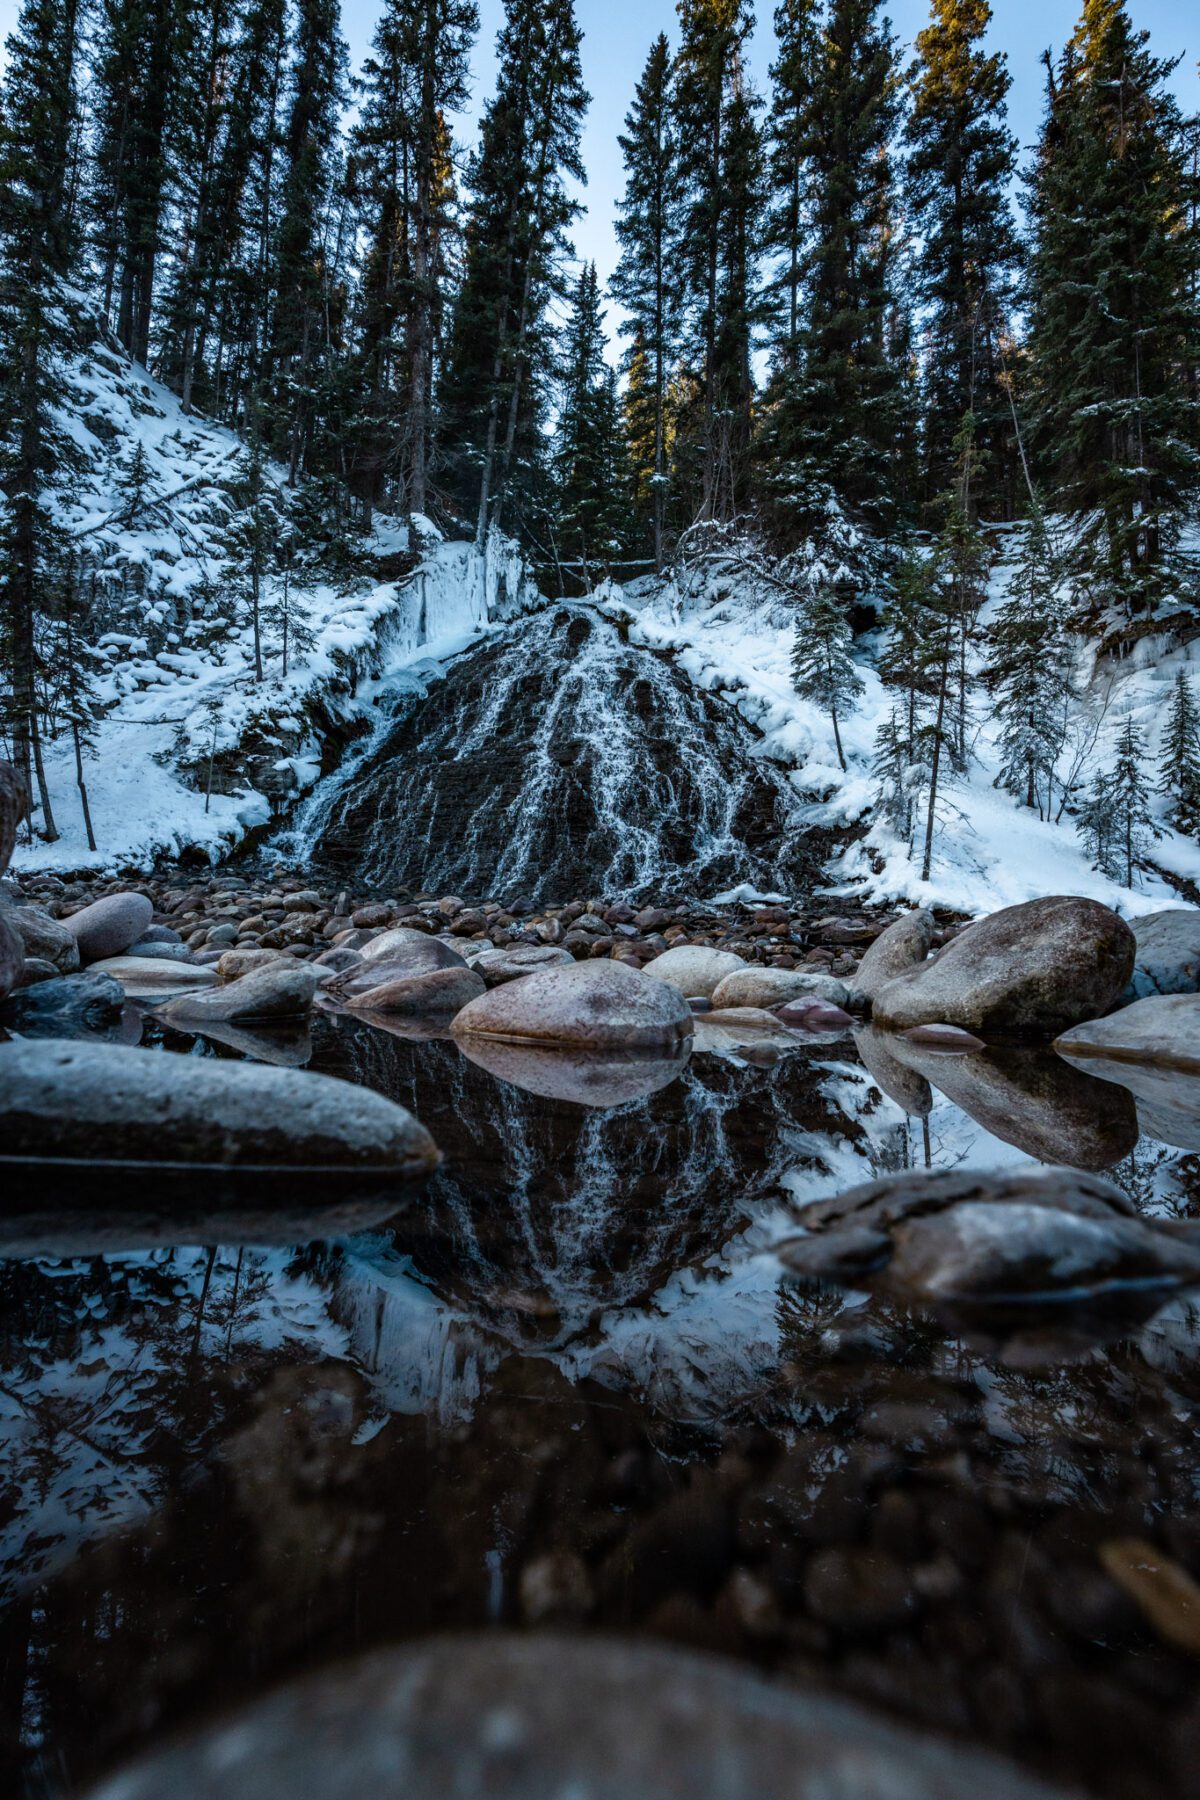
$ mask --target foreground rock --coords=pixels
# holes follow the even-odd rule
[[[0,1144],[10,1157],[238,1166],[280,1165],[385,1171],[403,1180],[420,1178],[435,1167],[439,1155],[427,1131],[407,1111],[369,1089],[303,1071],[172,1055],[108,1044],[45,1041],[0,1044]]]
[[[1107,1018],[1097,1018],[1071,1029],[1056,1040],[1055,1049],[1072,1059],[1108,1058],[1135,1063],[1148,1063],[1200,1074],[1200,994],[1174,994],[1143,999]]]
[[[873,1000],[874,1023],[899,1031],[931,1023],[952,1024],[982,1037],[1003,1036],[1049,1039],[1081,1021],[1104,1013],[1115,1003],[1130,979],[1135,955],[1134,933],[1114,912],[1096,902],[1078,897],[1052,897],[1009,908],[967,927],[927,963],[882,985]]]
[[[353,1008],[366,1012],[397,1014],[416,1018],[433,1017],[450,1018],[487,991],[482,977],[463,963],[457,968],[443,968],[412,976],[396,978],[355,993],[346,1002]]]
[[[924,964],[930,952],[936,927],[932,914],[927,909],[919,909],[892,923],[867,949],[853,978],[853,990],[867,999],[873,999],[883,985],[909,970]]]
[[[1193,994],[1200,990],[1200,908],[1166,910],[1132,921],[1136,943],[1136,960],[1129,992],[1132,999],[1181,993]]]
[[[850,998],[845,984],[833,977],[808,970],[787,970],[768,968],[746,967],[724,977],[717,985],[711,996],[714,1009],[757,1007],[770,1009],[803,999],[814,999],[842,1008]]]
[[[81,959],[85,963],[120,955],[136,942],[151,924],[154,910],[151,902],[140,893],[123,892],[107,896],[83,908],[65,921],[66,927],[77,942]]]
[[[744,958],[731,952],[697,946],[683,946],[668,950],[648,965],[646,972],[654,979],[670,983],[686,997],[711,998],[720,981],[747,968]]]
[[[158,1010],[160,1017],[172,1023],[196,1023],[202,1025],[207,1021],[241,1024],[267,1023],[305,1017],[311,1008],[320,980],[320,974],[310,966],[288,959],[255,970],[224,986],[213,987],[204,992],[183,995],[162,1005]]]
[[[594,960],[542,971],[494,989],[467,1005],[453,1022],[455,1037],[476,1036],[515,1042],[574,1045],[597,1049],[671,1046],[692,1035],[692,1015],[683,996],[674,987],[612,961]]]
[[[501,1800],[818,1800],[1052,1800],[1051,1789],[997,1759],[892,1725],[859,1705],[775,1683],[730,1660],[645,1642],[494,1631],[486,1635],[455,1635],[359,1658],[305,1677],[205,1729],[148,1755],[91,1791],[91,1800],[215,1800],[252,1795],[257,1800]]]
[[[903,1298],[989,1305],[1078,1301],[1136,1283],[1167,1288],[1200,1281],[1200,1238],[1142,1220],[1119,1189],[1100,1178],[1071,1170],[1030,1168],[999,1175],[949,1171],[901,1174],[863,1185],[805,1210],[806,1234],[779,1251],[786,1266],[802,1278],[855,1283],[865,1280]]]

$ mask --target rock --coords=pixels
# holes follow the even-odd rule
[[[959,1027],[938,1023],[932,1023],[911,1028],[902,1034],[905,1041],[914,1046],[959,1053],[968,1053],[986,1048],[983,1041]]]
[[[834,977],[808,969],[788,970],[748,966],[723,978],[713,992],[711,998],[715,1009],[749,1006],[773,1009],[793,1001],[804,999],[818,1000],[843,1008],[849,997],[848,988]]]
[[[144,944],[150,942],[162,944],[169,944],[182,945],[182,938],[180,933],[172,928],[162,924],[151,924],[145,931],[139,943]]]
[[[82,962],[86,964],[105,958],[119,955],[140,938],[153,919],[153,904],[141,894],[125,892],[110,895],[87,906],[64,921],[68,930],[76,940]]]
[[[748,1030],[778,1033],[781,1021],[775,1013],[763,1008],[745,1006],[722,1008],[713,1007],[703,1018],[704,1027],[721,1030]]]
[[[51,917],[43,908],[31,905],[0,907],[0,915],[16,935],[27,958],[39,958],[51,962],[60,974],[70,974],[80,967],[79,943],[64,923]]]
[[[668,950],[649,964],[646,971],[653,979],[670,983],[688,998],[699,997],[711,999],[715,989],[724,978],[747,968],[744,959],[734,953],[696,946],[683,946]]]
[[[354,993],[345,1003],[357,1010],[422,1017],[438,1016],[448,1018],[457,1014],[469,1003],[486,993],[484,981],[475,971],[463,966],[457,969],[444,968],[406,977],[399,977]]]
[[[668,1051],[621,1052],[539,1047],[480,1037],[463,1037],[459,1043],[463,1055],[501,1081],[540,1096],[595,1109],[615,1108],[640,1100],[670,1085],[682,1073],[692,1053],[693,1039],[685,1039]]]
[[[612,961],[590,960],[563,967],[546,969],[490,991],[464,1008],[454,1022],[454,1035],[498,1038],[506,1041],[577,1045],[595,1049],[672,1046],[693,1033],[692,1015],[682,995],[670,985]]]
[[[87,971],[42,982],[11,995],[0,1013],[0,1022],[23,1035],[39,1037],[69,1037],[91,1031],[120,1014],[126,1002],[124,988],[108,974]]]
[[[19,825],[27,811],[27,798],[24,786],[14,766],[6,761],[0,761],[0,876],[4,875],[10,863]]]
[[[99,1043],[17,1042],[0,1045],[0,1139],[11,1157],[250,1166],[269,1165],[385,1172],[399,1181],[421,1178],[436,1166],[438,1153],[428,1133],[407,1111],[370,1089],[302,1071],[176,1055]]]
[[[195,955],[179,941],[163,941],[151,938],[143,940],[130,946],[123,954],[127,956],[189,964],[195,963]]]
[[[127,954],[120,956],[102,959],[90,965],[91,971],[107,974],[120,983],[127,994],[140,996],[215,986],[217,978],[215,969],[192,961],[184,963],[174,958],[145,958]]]
[[[222,947],[234,945],[238,935],[236,925],[227,922],[213,926],[207,931],[206,942],[209,947]]]
[[[426,960],[419,965],[420,969],[461,967],[466,959],[445,940],[429,936],[429,932],[407,926],[399,926],[380,932],[359,946],[365,961],[398,962],[406,956],[423,954]],[[412,963],[414,973],[418,972],[418,963]]]
[[[224,981],[232,981],[263,967],[267,967],[285,960],[284,952],[248,946],[232,948],[222,951],[214,965],[217,976]]]
[[[1172,994],[1143,999],[1108,1017],[1079,1024],[1056,1039],[1054,1048],[1072,1060],[1108,1058],[1124,1062],[1152,1064],[1200,1074],[1200,994]]]
[[[0,1001],[20,985],[25,959],[25,953],[21,940],[8,922],[5,914],[0,914]]]
[[[1132,1097],[1141,1134],[1162,1143],[1193,1152],[1200,1151],[1200,1075],[1179,1069],[1086,1056],[1077,1059],[1062,1051],[1068,1062],[1091,1078],[1108,1084],[1113,1104],[1122,1105],[1128,1095]]]
[[[1182,993],[1193,994],[1200,990],[1200,908],[1165,910],[1131,921],[1136,943],[1136,959],[1129,990],[1130,999]]]
[[[20,975],[18,987],[25,988],[46,980],[55,979],[59,973],[54,964],[44,959],[26,957]]]
[[[908,970],[922,965],[928,957],[936,928],[932,913],[925,909],[918,909],[895,921],[868,946],[855,973],[853,983],[855,992],[871,1000],[883,985]]]
[[[855,1703],[767,1679],[742,1663],[658,1643],[574,1634],[493,1631],[458,1633],[374,1653],[307,1675],[198,1730],[152,1749],[90,1791],[90,1800],[225,1800],[248,1795],[257,1800],[442,1800],[825,1800],[1055,1800],[1037,1777],[940,1736],[916,1734]]]
[[[1094,901],[1076,897],[1051,897],[1008,908],[968,927],[949,942],[931,961],[884,984],[874,996],[873,1022],[899,1032],[928,1023],[952,1024],[981,1036],[1012,1036],[1048,1039],[1080,1021],[1104,1013],[1122,993],[1132,971],[1135,947],[1132,931],[1114,912]]]
[[[798,1000],[788,1002],[775,1009],[775,1017],[789,1029],[824,1035],[847,1032],[853,1029],[855,1022],[852,1016],[840,1007],[820,1000]]]
[[[206,1021],[251,1024],[304,1017],[309,1013],[319,982],[318,972],[308,965],[289,958],[253,971],[224,986],[215,987],[204,993],[183,995],[158,1009],[161,1017],[170,1023],[203,1025]]]
[[[388,906],[378,903],[371,903],[355,909],[350,916],[350,923],[357,928],[370,929],[386,927],[391,920],[391,910]]]
[[[539,969],[568,966],[575,961],[569,950],[547,945],[516,944],[508,948],[485,949],[470,958],[470,965],[483,979],[487,988],[495,987],[523,977]]]
[[[1138,1284],[1167,1288],[1200,1281],[1200,1241],[1140,1218],[1118,1188],[1098,1177],[1069,1170],[1028,1168],[996,1175],[957,1171],[906,1172],[869,1183],[805,1209],[806,1235],[779,1248],[784,1265],[803,1278],[878,1285],[904,1299],[992,1305],[1074,1302]]]

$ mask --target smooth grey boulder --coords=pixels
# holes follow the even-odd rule
[[[817,999],[839,1007],[845,1007],[850,994],[845,984],[830,975],[806,969],[789,970],[746,966],[721,979],[710,996],[715,1009],[758,1007],[770,1009],[801,999]]]
[[[1131,921],[1136,941],[1136,960],[1129,991],[1132,998],[1200,991],[1200,908],[1165,910]]]
[[[19,1041],[0,1045],[0,1151],[8,1157],[247,1166],[277,1165],[388,1170],[400,1179],[417,1179],[436,1167],[439,1155],[426,1129],[404,1109],[370,1089],[303,1071],[95,1043]]]
[[[704,946],[684,945],[669,949],[647,965],[645,972],[654,979],[669,982],[687,997],[712,998],[714,991],[723,979],[748,967],[745,960],[734,953]]]
[[[1,905],[0,915],[20,941],[26,957],[48,960],[60,974],[70,974],[80,968],[79,944],[63,922],[53,918],[42,908],[31,905]]]
[[[1133,932],[1112,910],[1086,898],[1057,896],[1007,908],[966,928],[925,964],[884,984],[874,996],[872,1016],[876,1024],[898,1031],[933,1022],[955,1025],[982,1037],[1005,1036],[1047,1040],[1080,1021],[1106,1012],[1120,996],[1132,972],[1135,950]]]
[[[597,1110],[615,1108],[644,1098],[668,1086],[684,1071],[692,1051],[693,1040],[685,1039],[668,1051],[621,1052],[539,1047],[485,1038],[462,1038],[462,1055],[501,1081],[539,1096]]]
[[[444,968],[463,964],[467,958],[442,939],[430,936],[428,932],[405,926],[399,926],[384,930],[371,937],[360,946],[361,954],[366,961],[394,962],[419,951],[424,953],[425,961],[419,965],[421,969]],[[414,973],[419,971],[414,963]]]
[[[307,1676],[140,1758],[90,1791],[92,1800],[373,1800],[964,1800],[1054,1800],[1055,1791],[1018,1768],[939,1736],[917,1734],[853,1703],[767,1679],[741,1663],[643,1639],[496,1631],[454,1634],[357,1658]]]
[[[4,1025],[24,1035],[68,1037],[93,1031],[119,1016],[126,1003],[124,988],[109,975],[89,970],[40,982],[11,995],[4,1004],[0,1019]]]
[[[1072,1170],[1031,1167],[995,1175],[960,1171],[906,1172],[865,1184],[804,1210],[806,1233],[778,1249],[785,1266],[801,1279],[873,1284],[904,1298],[993,1305],[1081,1301],[1135,1284],[1168,1288],[1200,1281],[1200,1233],[1161,1226],[1139,1217],[1121,1190],[1099,1177]]]
[[[463,965],[456,969],[445,968],[411,976],[396,978],[354,993],[345,1003],[353,1008],[365,1012],[397,1014],[412,1017],[452,1017],[466,1005],[486,992],[485,983],[479,974]]]
[[[855,993],[871,1000],[884,984],[912,968],[922,965],[928,957],[936,927],[932,913],[925,909],[918,909],[891,923],[866,950],[853,977],[852,984]]]
[[[1091,1019],[1056,1038],[1055,1049],[1074,1060],[1085,1058],[1110,1058],[1125,1062],[1153,1064],[1200,1073],[1200,994],[1176,994],[1151,997],[1137,1002],[1108,1017]]]
[[[139,893],[125,892],[107,896],[86,906],[65,920],[65,926],[76,940],[82,962],[86,964],[120,954],[139,939],[152,921],[154,909],[149,899]]]
[[[469,958],[470,966],[481,975],[487,987],[495,987],[524,977],[540,969],[570,965],[575,961],[570,952],[554,946],[518,944],[501,948],[485,948]]]
[[[320,981],[320,975],[309,965],[289,958],[254,970],[225,985],[212,987],[203,992],[184,994],[158,1008],[159,1016],[171,1023],[203,1025],[205,1021],[250,1024],[307,1017]]]
[[[518,1042],[577,1045],[594,1049],[671,1046],[692,1035],[693,1019],[684,997],[671,986],[614,961],[597,959],[543,970],[491,990],[465,1007],[454,1020],[454,1036],[474,1035]]]

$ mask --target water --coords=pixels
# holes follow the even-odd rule
[[[578,1627],[670,1636],[850,1694],[931,1729],[990,1744],[1103,1795],[1188,1794],[1197,1743],[1194,1661],[1151,1625],[1109,1570],[1127,1539],[1198,1575],[1197,1308],[1186,1295],[1100,1320],[1082,1337],[1055,1324],[997,1339],[863,1293],[783,1287],[771,1246],[793,1232],[806,1204],[876,1173],[916,1165],[998,1167],[1075,1145],[1152,1214],[1191,1217],[1200,1200],[1197,1156],[1143,1135],[1124,1089],[1058,1084],[1004,1062],[1006,1113],[963,1085],[964,1062],[944,1063],[945,1081],[987,1121],[933,1089],[927,1118],[905,1116],[846,1041],[765,1062],[707,1056],[619,1071],[618,1105],[578,1105],[571,1070],[526,1069],[538,1092],[501,1079],[445,1041],[418,1041],[324,1014],[280,1055],[371,1085],[413,1106],[446,1150],[445,1166],[400,1214],[349,1234],[320,1231],[325,1195],[296,1180],[281,1200],[304,1242],[215,1241],[187,1198],[189,1242],[146,1241],[133,1194],[124,1242],[118,1205],[105,1209],[106,1254],[86,1254],[95,1215],[63,1221],[79,1195],[44,1196],[46,1241],[1,1264],[0,1427],[5,1475],[0,1523],[0,1657],[4,1791],[57,1800],[156,1735],[342,1652],[440,1629],[565,1618]],[[232,1054],[168,1033],[170,1053]],[[1084,1129],[1100,1104],[1118,1123]]]
[[[585,605],[559,605],[498,635],[451,664],[444,678],[427,683],[408,675],[381,698],[386,716],[374,738],[313,796],[283,847],[305,865],[376,892],[421,889],[471,898],[523,896],[539,904],[599,893],[637,900],[713,894],[737,881],[790,891],[812,886],[821,856],[813,834],[801,824],[797,798],[782,772],[755,757],[753,741],[725,703],[693,688],[666,658],[629,646],[616,625]]]

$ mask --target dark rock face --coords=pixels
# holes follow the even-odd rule
[[[462,895],[562,899],[577,892],[660,898],[665,892],[711,892],[738,880],[785,890],[809,885],[819,865],[796,826],[796,802],[780,777],[749,754],[749,738],[722,703],[695,691],[662,659],[626,644],[613,624],[586,607],[561,606],[470,652],[423,696],[402,702],[393,730],[312,813],[312,863],[380,891],[401,886]]]
[[[886,983],[874,997],[874,1022],[897,1031],[933,1022],[951,1024],[977,1034],[1048,1039],[1071,1026],[1105,1013],[1123,992],[1133,970],[1136,943],[1129,927],[1112,910],[1085,898],[1054,896],[1005,909],[966,928],[927,963]]]
[[[830,1698],[790,1692],[730,1662],[666,1647],[615,1640],[494,1633],[437,1639],[417,1648],[382,1653],[313,1675],[118,1775],[92,1792],[97,1800],[226,1800],[232,1792],[267,1800],[355,1800],[366,1791],[382,1800],[451,1796],[456,1800],[550,1800],[550,1796],[585,1795],[594,1800],[817,1800],[853,1795],[859,1800],[961,1800],[1051,1800],[1051,1790],[995,1759],[882,1722],[866,1709]]]

